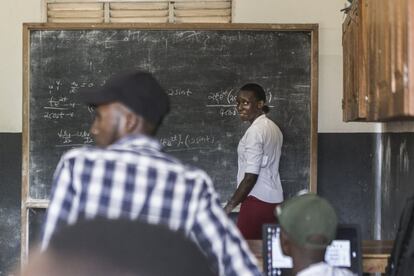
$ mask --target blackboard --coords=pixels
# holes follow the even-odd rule
[[[311,180],[316,185],[316,163],[317,35],[317,25],[206,24],[186,25],[70,25],[26,24],[24,28],[25,47],[24,104],[24,161],[23,188],[30,202],[48,200],[52,175],[61,154],[72,147],[94,143],[88,132],[91,121],[91,110],[74,100],[80,88],[100,86],[111,76],[117,72],[134,69],[153,72],[168,92],[172,103],[172,111],[166,119],[157,136],[166,151],[187,163],[204,169],[212,178],[223,203],[234,192],[237,169],[237,143],[248,126],[240,121],[235,110],[235,96],[239,87],[248,82],[259,82],[267,92],[271,109],[269,116],[281,129],[284,135],[280,171],[283,187],[287,197],[304,188],[309,188]]]
[[[20,250],[20,235],[21,231],[20,222],[20,198],[21,190],[20,186],[21,180],[21,149],[21,133],[0,133],[0,219],[0,276],[5,276],[10,274],[6,273],[17,267],[18,263],[18,258]]]

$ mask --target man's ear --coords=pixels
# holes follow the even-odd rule
[[[260,109],[262,109],[264,105],[264,101],[263,100],[259,100],[261,101],[258,101],[257,105],[258,109],[262,110]]]
[[[281,230],[280,235],[280,241],[281,247],[283,254],[287,256],[291,256],[291,245],[289,241],[289,239],[286,234],[283,230]]]
[[[137,130],[141,131],[143,127],[144,121],[143,117],[142,117],[131,112],[128,112],[126,116],[126,121],[125,128],[128,134],[129,133],[133,133],[137,131]]]

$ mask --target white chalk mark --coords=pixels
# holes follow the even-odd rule
[[[60,110],[67,110],[70,108],[66,108],[52,107],[44,107],[44,109]]]

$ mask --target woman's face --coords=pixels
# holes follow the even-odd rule
[[[237,106],[237,110],[242,121],[248,121],[251,123],[259,116],[263,113],[262,108],[264,104],[263,100],[258,101],[255,96],[253,91],[241,90],[238,94],[237,99],[236,97]]]

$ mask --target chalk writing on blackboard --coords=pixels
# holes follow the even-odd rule
[[[236,101],[237,93],[238,92],[233,90],[235,89],[225,89],[227,90],[223,90],[215,92],[210,92],[207,96],[208,102],[207,106],[224,105],[235,105]]]
[[[216,138],[212,135],[200,135],[184,134],[180,133],[167,137],[159,137],[160,144],[164,147],[167,152],[176,151],[182,151],[197,150],[204,149],[209,150],[215,144]]]
[[[232,89],[228,89],[215,92],[210,92],[207,96],[207,101],[206,108],[215,108],[220,116],[221,117],[234,117],[238,115],[236,107],[236,101],[238,90]],[[266,91],[267,97],[267,102],[270,107],[275,107],[271,104],[270,104],[273,98],[272,92],[268,90]]]
[[[71,119],[76,117],[76,112],[77,108],[80,104],[76,102],[73,98],[73,94],[78,93],[79,88],[88,87],[94,87],[96,84],[89,82],[90,83],[85,82],[79,83],[74,81],[69,84],[66,83],[61,80],[57,80],[52,83],[48,85],[48,91],[49,97],[42,98],[43,111],[42,118],[51,121],[55,121]],[[88,109],[90,113],[94,112],[90,109]]]
[[[177,96],[187,96],[187,97],[192,95],[194,93],[188,89],[174,88],[175,89],[171,88],[167,90],[167,94],[172,97]]]
[[[87,130],[70,131],[65,129],[60,129],[57,135],[59,139],[58,142],[57,147],[62,146],[76,146],[88,144],[92,144],[94,141],[91,136],[90,132]]]

